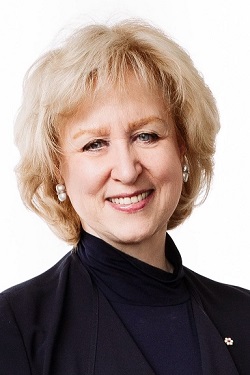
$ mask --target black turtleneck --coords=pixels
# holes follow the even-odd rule
[[[202,374],[198,339],[189,294],[183,278],[184,274],[180,255],[169,235],[166,236],[166,256],[174,268],[174,273],[172,274],[147,264],[116,249],[102,240],[84,232],[78,246],[78,253],[81,260],[87,268],[98,288],[106,297],[118,315],[157,375],[173,374],[198,375]]]

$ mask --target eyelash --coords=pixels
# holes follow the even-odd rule
[[[156,142],[159,138],[159,136],[155,133],[143,132],[138,134],[137,135],[136,133],[135,138],[138,140],[144,143],[149,144]],[[146,136],[152,139],[142,140],[141,140],[138,138],[142,136]]]
[[[90,142],[83,147],[83,151],[89,151],[93,152],[98,151],[104,147],[105,146],[109,144],[109,142],[101,139],[97,139],[95,140]],[[100,147],[93,148],[93,144],[94,145],[100,144],[101,142],[102,146]]]
[[[132,139],[134,141],[138,141],[147,144],[151,144],[157,142],[157,141],[160,137],[155,133],[143,132],[133,136]],[[97,152],[105,147],[109,145],[109,142],[105,140],[101,139],[97,139],[95,140],[90,142],[83,147],[83,151],[96,152]],[[146,137],[145,136],[151,139],[144,140],[142,139],[138,139],[141,137]],[[93,147],[95,145],[98,147]]]

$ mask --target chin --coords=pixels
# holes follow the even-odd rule
[[[123,233],[119,234],[120,233],[113,234],[113,238],[112,242],[116,243],[118,244],[117,248],[120,245],[126,246],[127,245],[138,245],[146,241],[147,242],[148,240],[149,242],[152,237],[152,233],[138,233],[138,231],[135,233],[128,233],[127,235]]]

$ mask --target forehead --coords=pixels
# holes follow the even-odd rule
[[[169,109],[169,100],[165,98],[163,92],[156,84],[153,86],[149,83],[139,78],[132,73],[128,73],[125,80],[124,80],[123,84],[116,83],[112,84],[108,82],[106,84],[99,86],[97,85],[96,87],[88,97],[85,97],[78,109],[78,113],[81,112],[81,109],[85,110],[89,107],[94,107],[97,111],[99,107],[105,107],[112,106],[114,111],[119,107],[126,106],[129,102],[133,101],[142,108],[144,104],[151,107],[156,106],[164,106],[166,110]]]
[[[149,123],[157,120],[166,120],[171,117],[170,108],[168,101],[163,95],[162,91],[157,87],[152,87],[146,83],[137,79],[138,78],[131,74],[126,79],[126,85],[121,87],[117,85],[110,85],[99,87],[88,96],[84,98],[78,106],[74,114],[65,121],[65,129],[68,134],[73,132],[76,134],[86,129],[98,129],[99,133],[106,133],[108,128],[113,124],[120,125],[125,125],[132,129],[141,126],[145,123]]]

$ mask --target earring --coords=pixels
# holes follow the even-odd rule
[[[62,202],[66,200],[67,196],[66,192],[65,191],[65,186],[62,184],[57,184],[56,186],[56,190],[58,198],[59,201]]]
[[[186,183],[188,181],[190,172],[189,169],[189,168],[186,156],[184,157],[185,159],[185,164],[183,166],[183,171],[182,169],[183,177],[183,182]]]

